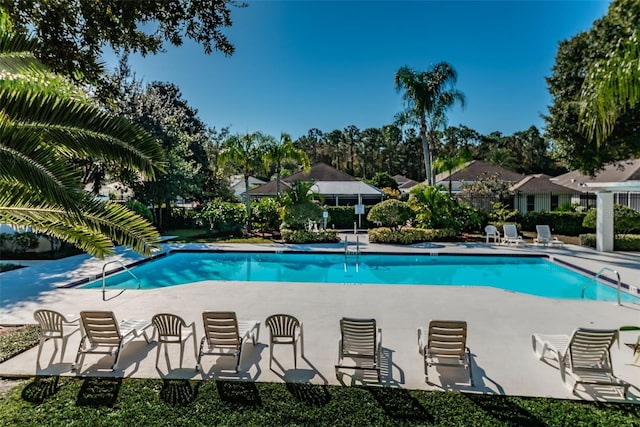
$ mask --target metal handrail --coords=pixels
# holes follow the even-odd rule
[[[120,260],[111,260],[104,264],[102,270],[102,286],[103,300],[107,301],[105,300],[106,287],[106,267],[110,264],[116,263],[120,265],[124,271],[128,272],[137,282],[137,288],[140,289],[141,283],[140,279],[132,272],[128,269],[126,265]]]
[[[584,298],[585,290],[594,283],[596,283],[598,279],[602,274],[606,272],[610,272],[615,274],[617,279],[617,299],[618,305],[622,305],[621,302],[621,283],[620,274],[615,270],[608,267],[604,267],[599,270],[599,272],[594,275],[593,279],[582,288],[582,292],[581,295],[583,300]]]

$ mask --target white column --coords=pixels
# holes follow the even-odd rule
[[[609,192],[597,192],[597,201],[596,244],[596,250],[600,252],[612,252],[614,247],[614,220],[613,197],[613,193]]]

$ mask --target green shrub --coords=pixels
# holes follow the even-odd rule
[[[379,226],[388,227],[399,228],[407,224],[407,222],[414,218],[413,210],[411,208],[408,203],[393,199],[389,199],[379,203],[372,207],[367,216],[367,220],[376,224]]]
[[[614,230],[616,234],[628,234],[640,231],[640,212],[626,206],[618,204],[614,204]],[[597,209],[592,209],[587,212],[583,221],[583,227],[590,229],[596,229]]]
[[[23,232],[21,233],[0,233],[0,250],[4,248],[6,250],[15,254],[20,254],[25,252],[29,249],[33,249],[37,247],[39,243],[39,238],[34,232]]]
[[[268,198],[263,198],[252,205],[252,221],[254,226],[260,231],[265,232],[277,230],[280,228],[281,221],[279,213],[279,205],[276,199],[270,197]]]
[[[586,214],[583,212],[559,211],[530,211],[523,215],[521,219],[522,229],[526,231],[536,231],[536,225],[545,224],[549,225],[552,231],[556,234],[571,236],[576,236],[585,231],[583,226],[583,222]]]
[[[171,211],[171,216],[167,222],[167,227],[174,229],[192,229],[197,228],[202,226],[198,219],[201,209],[197,208],[173,207]]]
[[[634,234],[627,234],[623,236],[618,236],[614,237],[614,250],[621,251],[640,251],[640,235]],[[580,245],[595,248],[596,246],[596,234],[592,233],[588,233],[586,234],[581,234],[579,237],[580,241]]]
[[[129,209],[135,212],[150,222],[153,222],[153,216],[151,210],[147,206],[140,202],[136,200],[129,200],[123,205]]]
[[[381,227],[368,230],[369,242],[374,243],[405,244],[409,244],[430,241],[436,241],[450,239],[458,234],[455,231],[446,229],[433,229],[411,228],[404,228],[400,229],[384,227]]]
[[[330,229],[326,230],[326,233],[321,231],[318,232],[302,230],[281,229],[281,234],[283,241],[287,243],[294,243],[298,244],[309,243],[335,243],[340,241],[338,230],[334,230]]]
[[[235,235],[240,234],[244,226],[246,219],[246,210],[244,205],[240,203],[235,203],[216,201],[212,201],[203,206],[202,210],[197,217],[199,224],[207,225],[214,234],[227,235]]]
[[[306,230],[310,223],[315,223],[322,224],[323,219],[322,216],[322,208],[315,203],[310,201],[298,203],[284,208],[284,215],[281,227],[292,230]]]
[[[354,206],[328,206],[327,208],[330,218],[330,222],[327,223],[329,227],[348,229],[353,228],[354,222],[359,222],[358,215],[355,215],[355,210]],[[368,214],[372,208],[372,206],[365,206],[365,212],[361,217],[361,227],[369,227],[370,223],[367,219]]]

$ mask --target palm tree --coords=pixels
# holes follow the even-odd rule
[[[620,47],[605,60],[597,62],[588,72],[582,87],[581,97],[582,103],[580,112],[581,116],[581,127],[586,133],[588,138],[595,141],[599,145],[612,134],[617,118],[629,108],[640,103],[640,33],[636,30],[631,33],[627,40],[622,38],[618,41]]]
[[[419,122],[419,132],[422,143],[427,183],[433,186],[434,180],[432,168],[432,149],[434,141],[437,137],[436,130],[446,122],[446,110],[458,102],[464,107],[464,97],[463,93],[452,88],[457,79],[457,74],[451,65],[445,62],[437,63],[430,71],[418,72],[406,66],[402,67],[396,72],[394,81],[397,91],[404,91],[403,96],[407,109]]]
[[[90,158],[131,169],[145,178],[153,178],[164,155],[157,141],[139,127],[122,118],[112,116],[91,104],[84,93],[65,78],[50,72],[31,54],[37,42],[24,36],[0,31],[0,222],[22,227],[31,227],[34,231],[44,233],[70,243],[95,256],[102,257],[113,253],[115,242],[129,246],[138,252],[148,255],[159,240],[159,234],[152,225],[140,216],[121,205],[95,199],[84,191],[81,172],[74,164],[75,160]]]
[[[280,137],[280,141],[271,140],[267,145],[265,157],[268,163],[274,165],[276,177],[276,194],[280,195],[280,179],[282,168],[282,164],[288,161],[296,162],[303,167],[304,171],[308,171],[310,167],[310,162],[306,153],[294,145],[290,135],[283,132]]]
[[[454,170],[471,160],[471,156],[467,149],[455,154],[455,155],[442,156],[435,159],[434,163],[434,167],[435,173],[448,172],[448,187],[449,195],[452,195],[452,184],[451,177],[453,170]]]
[[[233,135],[224,142],[218,160],[223,166],[230,163],[240,169],[243,175],[245,184],[245,203],[247,211],[247,229],[250,230],[251,226],[251,211],[249,187],[249,177],[257,173],[266,169],[267,160],[265,154],[267,145],[273,142],[273,137],[267,136],[257,131],[243,135]]]

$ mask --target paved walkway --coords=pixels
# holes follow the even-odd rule
[[[203,372],[196,372],[192,343],[187,343],[183,367],[178,367],[178,346],[169,350],[169,358],[161,357],[158,370],[155,366],[156,344],[139,339],[130,344],[122,354],[119,371],[110,372],[111,357],[88,354],[78,375],[200,379],[233,378],[257,381],[299,381],[320,384],[358,384],[370,382],[371,378],[347,371],[338,379],[335,373],[339,332],[338,320],[343,316],[376,318],[383,333],[383,385],[415,389],[451,389],[479,393],[605,400],[621,399],[610,389],[589,389],[575,396],[562,384],[556,362],[543,363],[534,356],[530,337],[532,333],[569,334],[575,327],[616,328],[622,325],[640,325],[640,305],[593,301],[555,300],[482,287],[345,285],[314,285],[295,283],[202,282],[153,290],[128,290],[120,295],[115,291],[108,292],[108,301],[103,301],[101,290],[63,287],[70,282],[100,275],[105,261],[82,255],[5,273],[0,276],[0,324],[33,323],[32,312],[38,308],[50,308],[65,313],[77,313],[82,309],[112,310],[119,319],[149,319],[157,312],[173,312],[196,324],[198,339],[202,336],[201,312],[205,310],[235,310],[240,318],[263,321],[270,313],[283,312],[295,315],[304,323],[304,358],[298,360],[298,369],[293,369],[291,347],[276,347],[273,370],[269,369],[268,333],[263,326],[258,344],[254,347],[249,343],[244,350],[240,373],[233,372],[231,361],[225,358],[207,357],[203,359]],[[627,284],[640,288],[640,256],[628,253],[601,254],[589,249],[568,245],[563,248],[540,248],[532,245],[522,248],[477,244],[432,243],[409,247],[371,244],[361,235],[361,251],[366,252],[469,253],[501,254],[508,253],[544,253],[555,259],[595,272],[606,266],[615,268]],[[472,353],[475,387],[468,387],[463,369],[437,367],[430,369],[430,379],[435,385],[425,384],[422,360],[417,350],[416,328],[433,319],[463,319],[469,323],[468,344]],[[46,343],[40,362],[36,363],[37,347],[0,364],[0,376],[75,375],[70,370],[80,338],[79,333],[72,336],[62,363],[50,342]],[[633,356],[628,346],[613,346],[612,354],[615,374],[633,384],[628,401],[640,402],[640,366],[631,364]],[[344,251],[343,243],[326,245],[235,245],[231,244],[175,245],[171,247],[275,251],[297,250],[310,251]],[[113,258],[128,263],[141,258],[130,251],[121,249]],[[638,333],[624,333],[622,342],[635,342]]]

